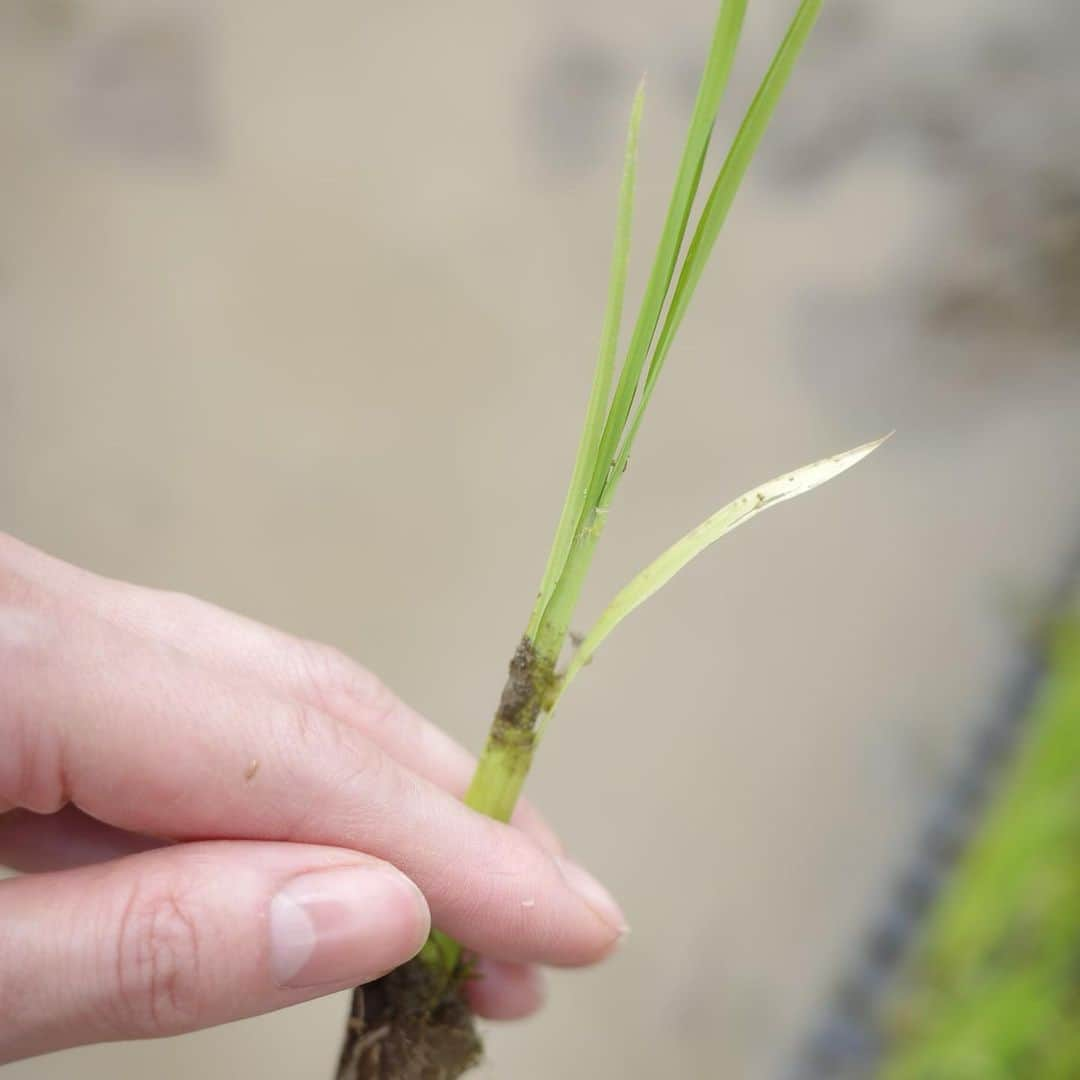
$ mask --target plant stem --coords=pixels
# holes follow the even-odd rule
[[[537,723],[556,686],[555,666],[558,649],[541,651],[527,636],[522,638],[510,663],[509,672],[487,742],[465,799],[467,805],[500,821],[508,822],[529,770],[537,740]]]
[[[529,771],[538,738],[538,724],[554,697],[558,686],[555,667],[562,640],[554,651],[541,653],[529,636],[523,636],[510,662],[508,675],[488,738],[464,800],[470,808],[504,823],[509,821]],[[422,962],[452,978],[462,972],[460,944],[441,932],[434,929],[420,955]]]
[[[500,821],[508,822],[528,774],[541,732],[542,721],[551,710],[558,692],[560,680],[556,666],[569,630],[570,623],[603,526],[604,515],[590,514],[587,523],[574,536],[561,576],[533,637],[523,637],[510,664],[510,671],[490,733],[465,799],[467,805]]]
[[[549,603],[534,633],[523,636],[511,661],[508,678],[486,743],[465,798],[466,805],[497,820],[508,822],[529,771],[541,731],[541,722],[551,710],[559,690],[560,678],[555,669],[569,630],[569,625],[604,524],[605,512],[591,512],[574,536],[564,566]]]
[[[464,801],[468,806],[494,819],[504,822],[509,821],[531,765],[534,746],[533,740],[523,740],[518,743],[500,743],[489,740],[481,757]]]

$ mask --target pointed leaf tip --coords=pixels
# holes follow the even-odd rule
[[[630,581],[616,596],[585,637],[572,659],[560,685],[556,701],[579,670],[588,663],[601,643],[627,615],[661,588],[684,567],[714,542],[768,508],[810,491],[843,473],[864,459],[892,436],[892,432],[880,438],[774,478],[733,500],[679,540]]]

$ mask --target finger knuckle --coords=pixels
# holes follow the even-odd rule
[[[363,734],[337,721],[312,705],[295,702],[279,704],[271,720],[278,758],[296,786],[315,786],[324,793],[318,804],[304,804],[287,832],[289,838],[325,833],[335,813],[347,813],[350,819],[359,812],[354,804],[358,793],[362,793],[361,806],[386,811],[401,795],[397,784],[398,774],[381,748]]]
[[[148,1037],[178,1033],[198,1026],[201,957],[193,897],[175,882],[166,878],[141,882],[133,886],[121,914],[115,948],[114,1022],[118,1029],[135,1037]]]
[[[365,792],[365,801],[375,814],[391,812],[392,808],[404,805],[407,800],[414,798],[414,793],[404,790],[402,773],[379,747],[364,736],[352,733],[345,733],[340,744],[340,770],[339,781],[342,792],[361,791]]]
[[[354,711],[358,705],[377,712],[388,712],[396,706],[397,699],[386,685],[375,675],[359,665],[343,652],[333,647],[313,642],[301,642],[298,651],[297,669],[301,696],[329,712]]]
[[[342,734],[335,723],[322,711],[304,702],[284,701],[276,704],[269,716],[269,725],[283,759],[294,764],[306,765],[311,760],[324,759],[328,754],[337,757],[340,752]]]
[[[302,643],[300,670],[302,680],[298,696],[314,705],[327,714],[358,730],[380,744],[391,734],[396,746],[410,745],[420,750],[430,735],[425,722],[401,701],[391,688],[375,675],[335,648],[315,643]]]

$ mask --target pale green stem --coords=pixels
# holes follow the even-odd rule
[[[535,744],[531,741],[527,744],[511,744],[499,743],[492,739],[487,744],[480,758],[465,799],[468,806],[497,820],[505,822],[509,821],[531,765]]]

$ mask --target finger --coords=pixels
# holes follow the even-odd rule
[[[502,963],[481,958],[477,963],[475,976],[466,983],[466,993],[471,1007],[479,1016],[493,1020],[517,1020],[531,1015],[542,1006],[545,994],[542,972],[535,965]]]
[[[41,815],[18,809],[0,816],[0,864],[24,872],[37,873],[92,865],[159,847],[161,842],[104,825],[70,805],[55,814]],[[467,985],[467,993],[473,1010],[482,1017],[495,1020],[519,1019],[532,1014],[541,1006],[544,997],[542,973],[533,965],[503,963],[482,958],[476,962],[475,976]]]
[[[62,595],[66,604],[77,600],[83,609],[144,638],[168,644],[224,675],[257,681],[270,694],[313,706],[365,734],[405,766],[461,799],[477,765],[475,758],[451,737],[403,703],[375,676],[333,648],[302,640],[184,594],[148,589],[100,577],[0,536],[0,544],[6,543],[5,565],[14,566],[25,585],[49,596]],[[553,854],[562,854],[562,843],[540,814],[523,798],[516,807],[512,822]]]
[[[299,845],[220,842],[180,846],[132,856],[101,866],[0,882],[0,1048],[0,1062],[89,1042],[171,1035],[261,1013],[369,981],[411,958],[429,933],[429,915],[422,896],[409,879],[386,863],[350,852]]]
[[[22,872],[35,873],[74,868],[98,863],[161,846],[162,841],[128,832],[108,826],[84,814],[73,806],[68,806],[53,814],[37,814],[18,808],[0,816],[0,864]]]
[[[525,835],[472,812],[442,790],[410,772],[357,731],[312,708],[259,695],[255,688],[217,681],[189,657],[91,619],[68,619],[62,627],[41,618],[10,663],[0,663],[0,695],[11,753],[0,758],[0,797],[44,814],[70,801],[98,820],[128,831],[175,839],[232,838],[300,841],[362,850],[395,863],[421,887],[440,926],[476,952],[502,959],[565,964],[591,963],[610,951],[622,931],[622,917],[608,895],[579,868],[553,859]]]
[[[405,704],[378,678],[336,649],[292,636],[186,595],[153,592],[128,586],[124,619],[147,635],[156,634],[203,663],[222,672],[255,680],[272,692],[312,706],[356,728],[413,771],[462,799],[476,768],[476,758],[442,730]],[[562,853],[562,845],[555,833],[526,799],[519,802],[511,823],[525,831],[554,854]]]

